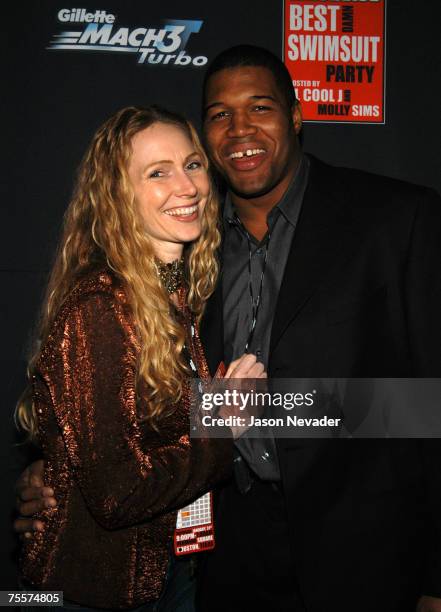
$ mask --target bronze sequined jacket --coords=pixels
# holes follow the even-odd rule
[[[189,439],[188,392],[184,396],[174,413],[161,421],[159,432],[137,419],[135,383],[139,345],[134,325],[121,283],[108,268],[87,274],[68,298],[58,314],[33,376],[33,396],[38,418],[39,437],[45,461],[45,483],[54,489],[59,505],[40,514],[46,528],[24,544],[21,566],[23,579],[41,589],[64,590],[64,598],[92,607],[127,608],[138,606],[159,596],[165,575],[177,510],[229,475],[232,462],[232,440]],[[191,356],[201,373],[206,367],[197,333],[190,345]],[[190,325],[189,313],[182,318]]]

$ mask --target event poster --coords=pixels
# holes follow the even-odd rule
[[[384,91],[385,47],[385,0],[323,0],[316,2],[309,0],[285,0],[284,15],[284,60],[292,77],[297,96],[302,105],[304,120],[318,122],[385,123]]]

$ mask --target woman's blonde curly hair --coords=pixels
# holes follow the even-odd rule
[[[39,325],[38,348],[30,360],[28,371],[30,376],[61,306],[84,272],[104,260],[122,279],[134,317],[141,347],[138,364],[138,388],[141,380],[147,383],[142,387],[147,390],[146,404],[149,411],[146,417],[156,423],[163,412],[180,399],[187,369],[182,357],[185,336],[184,329],[170,315],[170,300],[158,277],[152,243],[144,229],[128,176],[128,166],[132,150],[131,141],[135,134],[157,123],[176,126],[188,136],[208,171],[208,160],[194,127],[183,117],[156,106],[146,107],[126,107],[109,118],[96,132],[80,166],[73,197],[65,214],[63,232],[49,280]],[[216,252],[220,242],[220,233],[218,225],[218,202],[212,180],[210,190],[203,214],[201,234],[197,240],[187,245],[184,252],[189,286],[187,299],[189,307],[198,318],[202,316],[205,302],[214,290],[218,272]],[[36,419],[29,387],[17,405],[16,421],[32,438],[36,432]]]

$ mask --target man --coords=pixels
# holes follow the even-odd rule
[[[223,273],[221,282],[207,309],[202,332],[212,370],[223,356],[227,363],[246,349],[259,355],[272,378],[327,377],[439,377],[441,369],[441,327],[437,325],[441,304],[441,213],[439,198],[430,190],[353,170],[333,168],[300,151],[301,114],[288,72],[277,58],[263,49],[241,45],[223,52],[209,66],[204,87],[204,132],[210,157],[229,188],[224,209]],[[199,608],[205,612],[220,610],[286,610],[316,612],[372,612],[441,611],[441,452],[438,440],[317,440],[279,439],[275,453],[269,440],[261,449],[245,442],[240,452],[252,469],[238,469],[238,478],[219,493],[217,503],[217,548],[204,561],[200,578]],[[31,506],[22,505],[22,514],[35,508]],[[22,496],[35,497],[32,487]],[[30,528],[25,520],[17,528]]]

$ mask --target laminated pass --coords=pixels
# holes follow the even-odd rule
[[[174,535],[174,551],[177,556],[205,551],[213,549],[215,545],[213,516],[212,493],[208,492],[189,505],[179,510],[177,517],[176,527]]]

